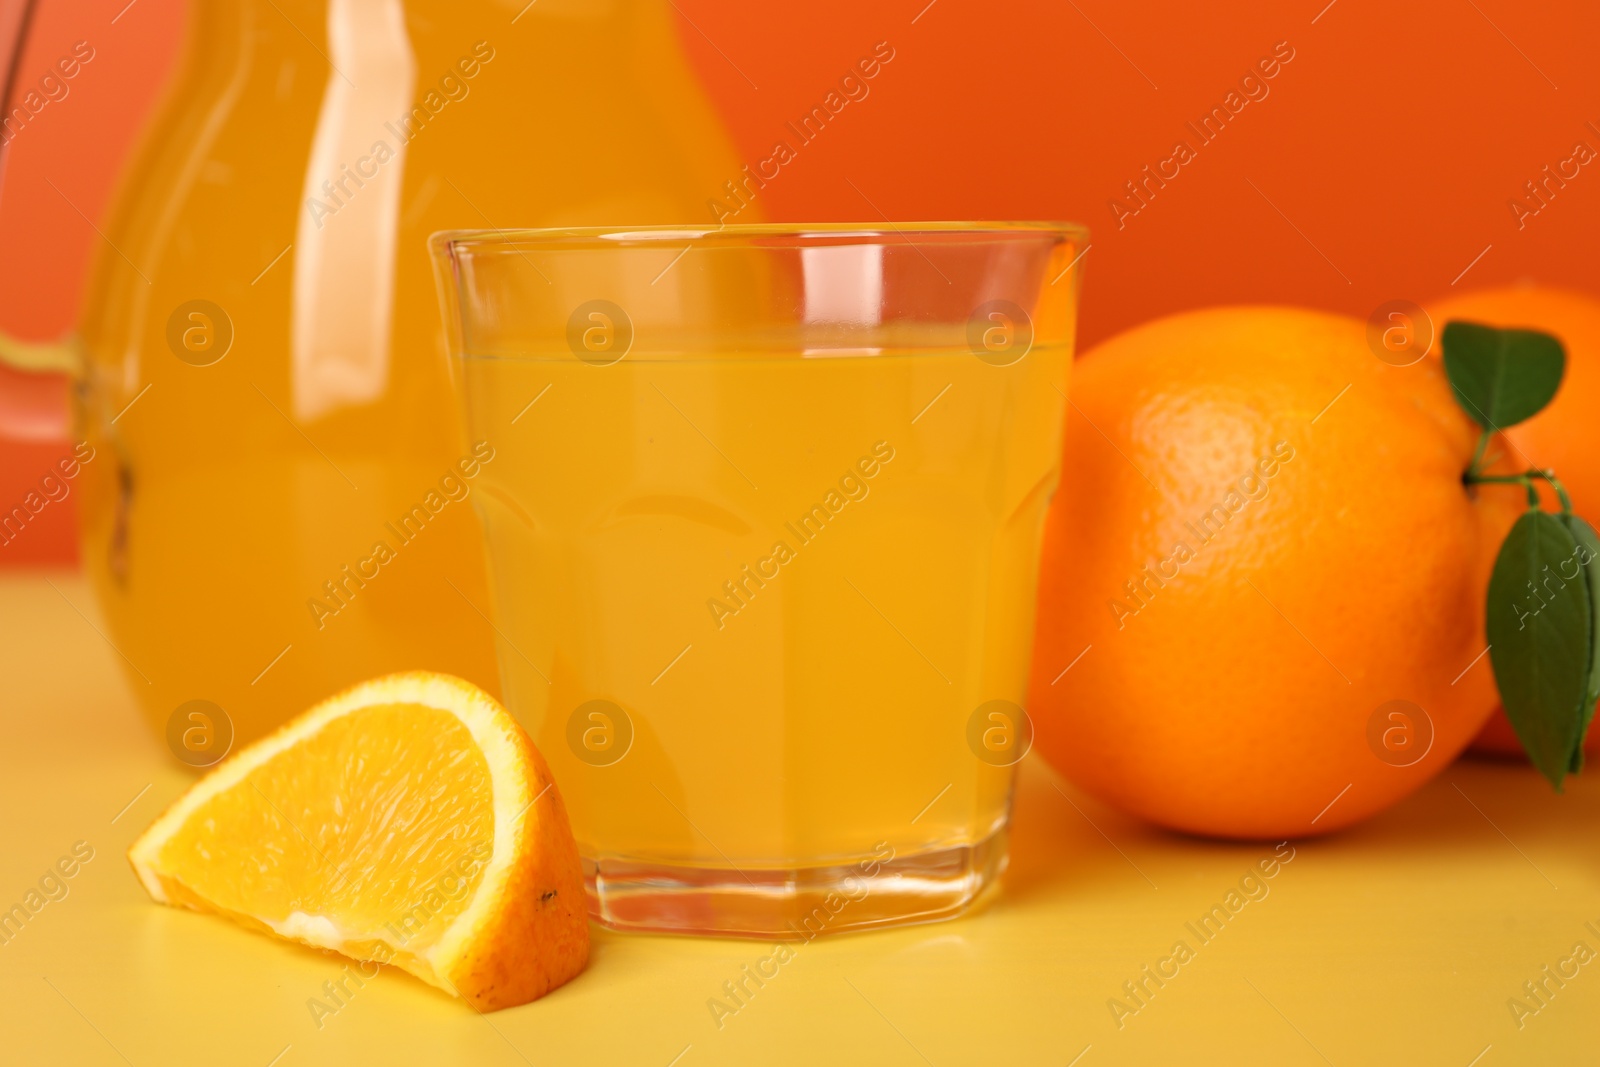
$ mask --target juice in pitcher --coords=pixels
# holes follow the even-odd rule
[[[96,457],[84,466],[84,559],[132,685],[158,729],[187,700],[216,703],[247,741],[341,687],[394,669],[446,670],[498,692],[479,533],[470,501],[483,479],[462,474],[463,461],[496,469],[459,441],[426,245],[427,234],[445,227],[675,221],[707,218],[706,202],[738,167],[684,61],[665,0],[196,0],[183,58],[166,102],[126,177],[106,231],[81,330],[86,362],[78,416]]]

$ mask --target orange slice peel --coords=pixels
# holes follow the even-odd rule
[[[563,802],[542,758],[517,722],[487,694],[460,679],[422,671],[378,678],[337,694],[226,760],[182,795],[128,850],[139,880],[157,902],[223,915],[256,930],[359,959],[391,964],[486,1011],[537,999],[582,971],[588,956],[587,911],[580,863]]]

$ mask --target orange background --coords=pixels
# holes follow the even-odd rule
[[[1467,0],[1236,2],[1225,12],[1194,3],[1069,0],[854,2],[815,0],[782,8],[717,0],[676,0],[683,42],[746,161],[755,163],[880,40],[895,48],[895,59],[759,196],[767,218],[802,221],[1065,217],[1089,223],[1081,341],[1087,345],[1150,317],[1210,303],[1279,302],[1331,308],[1363,316],[1391,298],[1424,302],[1444,291],[1529,278],[1600,292],[1600,160],[1585,167],[1520,226],[1508,203],[1582,141],[1600,152],[1600,73],[1591,53],[1600,36],[1600,4]],[[116,172],[173,61],[187,5],[174,0],[41,0],[18,77],[25,86],[81,38],[97,50],[63,101],[50,104],[7,150],[0,196],[0,329],[24,338],[47,339],[68,331]],[[0,558],[0,566],[74,559],[72,500],[48,508]],[[1202,145],[1190,128],[1283,41],[1295,54],[1212,142]],[[0,507],[19,500],[63,445],[0,440]],[[1111,204],[1143,170],[1169,157],[1181,138],[1197,155],[1120,226]],[[14,20],[18,0],[0,0],[0,40]],[[0,368],[0,392],[14,397],[23,383]]]

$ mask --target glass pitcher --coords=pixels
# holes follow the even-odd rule
[[[210,700],[231,717],[237,741],[251,740],[338,688],[393,669],[439,669],[499,692],[480,539],[471,503],[497,453],[487,441],[461,444],[425,238],[445,228],[698,222],[739,167],[681,52],[666,2],[650,0],[199,0],[171,89],[124,181],[108,221],[80,327],[77,432],[94,450],[80,474],[84,559],[130,682],[158,731],[186,701]]]

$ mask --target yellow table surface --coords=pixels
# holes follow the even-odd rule
[[[0,1064],[199,1064],[295,1067],[312,1064],[770,1064],[1336,1064],[1474,1065],[1600,1063],[1600,962],[1567,963],[1579,941],[1600,953],[1600,780],[1590,773],[1557,798],[1526,766],[1462,761],[1408,801],[1357,829],[1295,844],[1292,860],[1207,944],[1188,929],[1274,847],[1193,840],[1148,827],[1080,794],[1031,758],[1022,766],[1009,873],[982,908],[956,921],[812,941],[719,1028],[706,1002],[770,948],[752,941],[595,933],[592,963],[581,977],[537,1003],[484,1016],[402,973],[385,969],[319,1025],[306,1003],[343,972],[343,958],[250,933],[224,920],[151,904],[123,858],[128,843],[190,782],[139,718],[85,583],[74,573],[11,574],[0,579],[0,910],[16,902],[79,840],[93,846],[93,859],[0,950]],[[1109,1006],[1181,939],[1194,955],[1120,1027]],[[1547,966],[1578,970],[1519,1023],[1507,1004]]]

